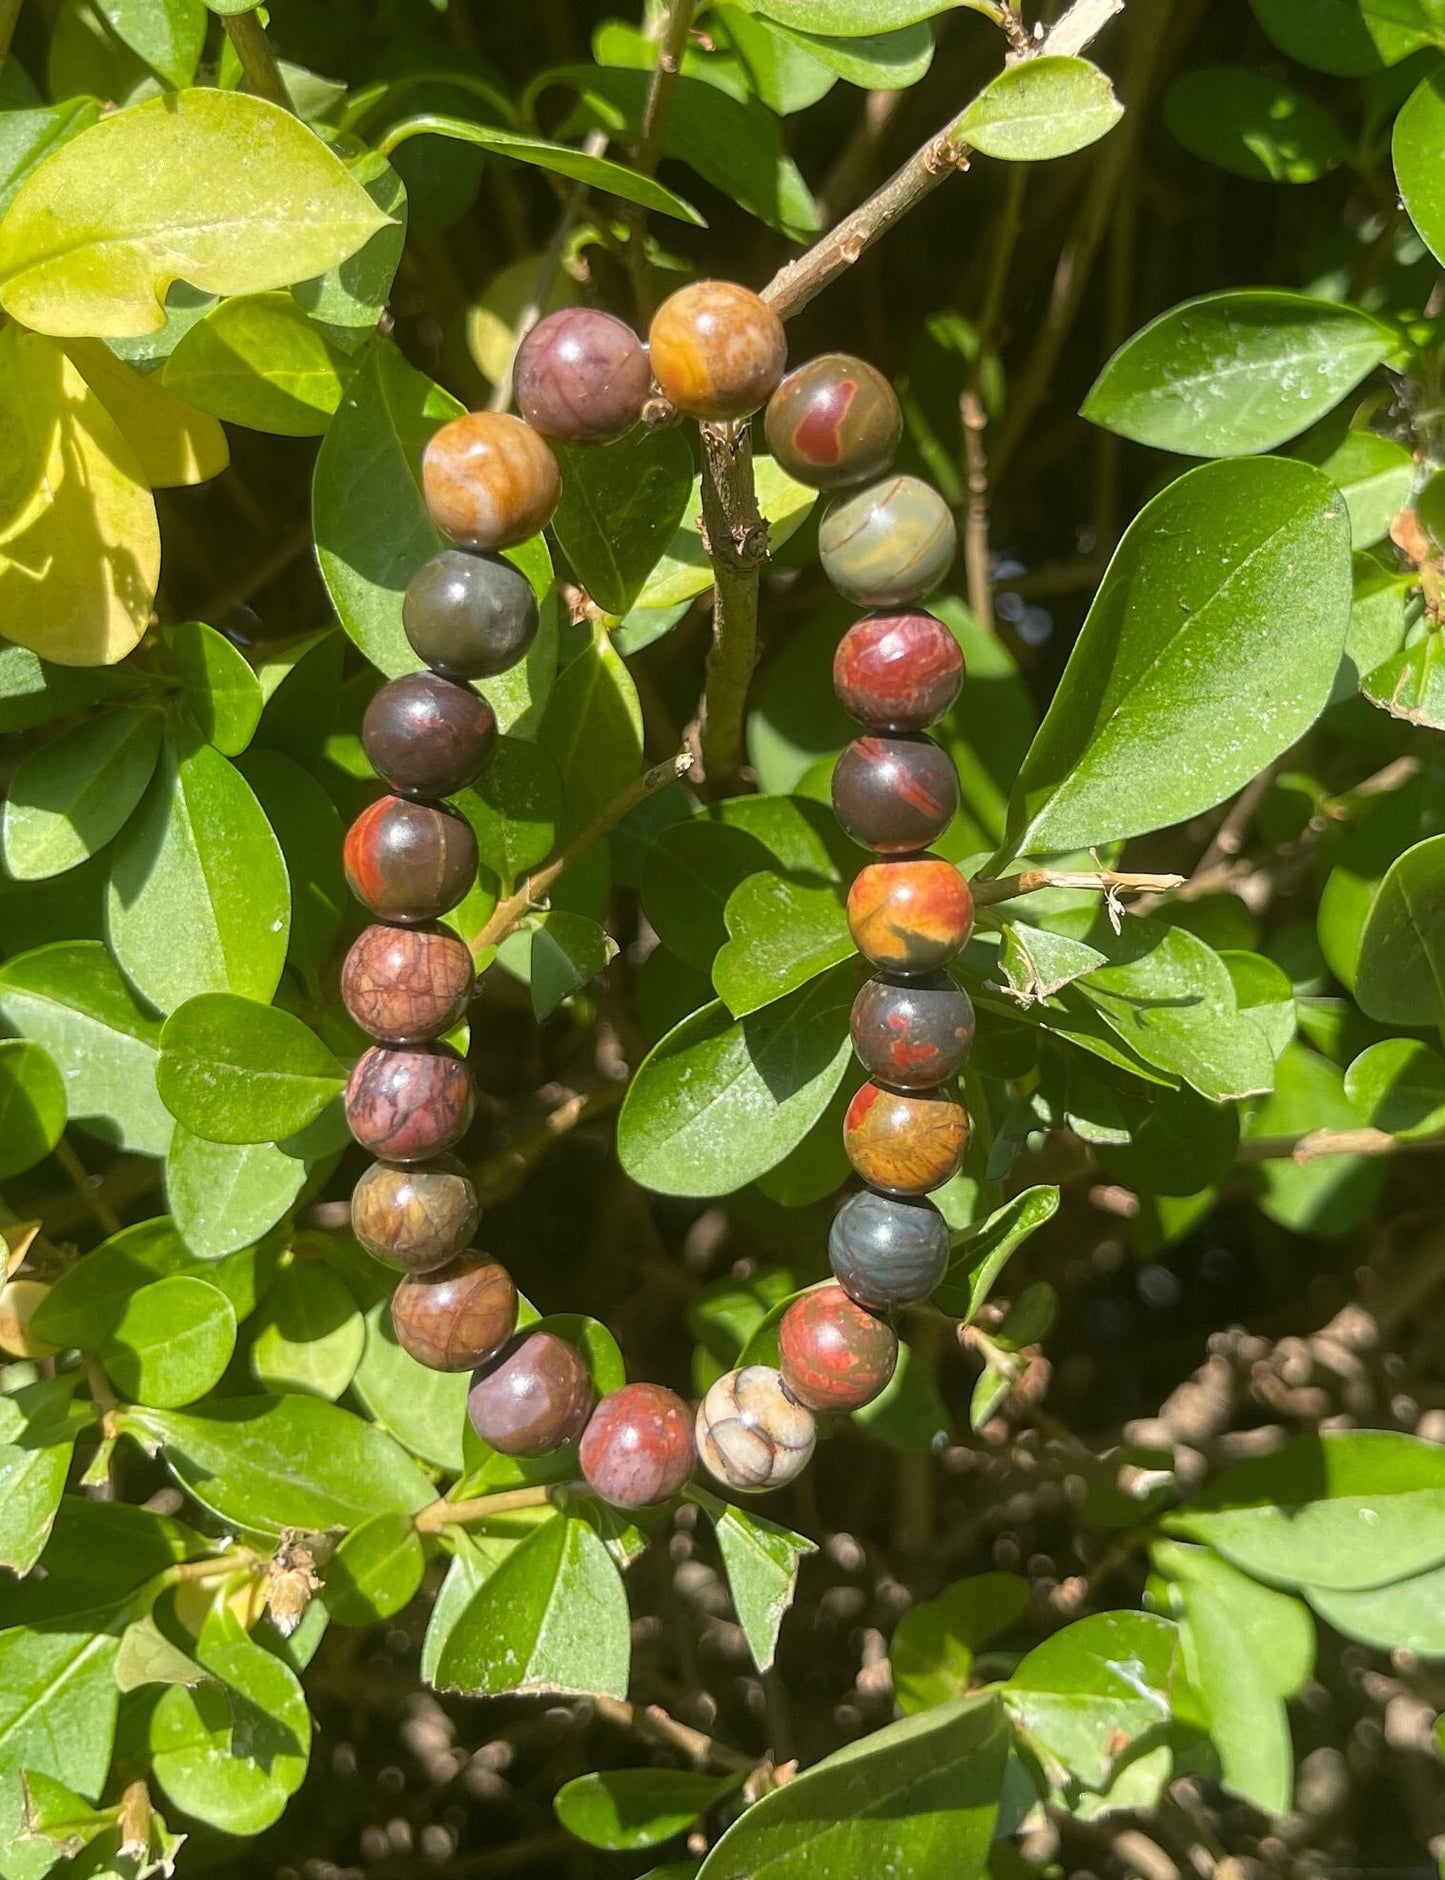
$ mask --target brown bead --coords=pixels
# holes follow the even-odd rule
[[[422,458],[422,485],[428,511],[437,527],[462,546],[484,553],[513,547],[539,533],[552,516],[560,495],[560,474],[555,457],[542,437],[522,420],[503,413],[472,412],[443,425],[427,446]]]
[[[497,739],[496,719],[490,704],[472,689],[431,672],[403,674],[380,687],[367,706],[362,725],[362,745],[369,762],[392,791],[408,796],[449,797],[476,780],[487,764]]]
[[[620,437],[637,423],[651,390],[651,371],[645,349],[631,326],[599,309],[563,308],[538,321],[519,347],[513,369],[514,393],[520,414],[545,437],[571,443],[597,443]]]
[[[959,795],[957,771],[947,752],[927,738],[868,735],[854,740],[841,754],[834,769],[831,788],[834,813],[850,838],[880,854],[904,854],[923,849],[946,830],[958,811]]]
[[[468,1416],[474,1430],[490,1447],[506,1455],[528,1457],[542,1455],[577,1439],[586,1425],[594,1394],[588,1367],[574,1346],[551,1332],[537,1331],[519,1334],[503,1352],[474,1375],[468,1399]]]
[[[580,1440],[579,1458],[584,1478],[599,1497],[617,1508],[636,1509],[669,1499],[686,1482],[695,1461],[693,1419],[686,1404],[672,1391],[652,1383],[625,1384],[600,1400]]]
[[[873,863],[863,868],[850,886],[847,902],[848,927],[857,947],[873,964],[883,969],[909,974],[932,972],[950,962],[967,943],[973,924],[974,904],[970,888],[953,865],[936,857],[922,856],[912,859]]]
[[[391,1302],[392,1325],[399,1343],[416,1361],[437,1372],[471,1371],[491,1360],[514,1334],[518,1311],[518,1294],[507,1269],[483,1252],[467,1251],[437,1269],[404,1278],[397,1286]]]
[[[376,1156],[395,1162],[421,1161],[451,1148],[466,1132],[474,1113],[474,1090],[466,1062],[447,1045],[431,1044],[401,1048],[373,1046],[361,1056],[352,1072],[344,1097],[346,1120],[354,1138]]]
[[[402,1166],[375,1161],[356,1182],[351,1199],[351,1227],[356,1238],[367,1251],[388,1265],[416,1272],[429,1271],[445,1264],[469,1243],[481,1218],[476,1190],[460,1160],[447,1156],[422,1166]]]
[[[834,690],[847,711],[873,730],[919,732],[944,717],[958,696],[964,679],[964,660],[957,641],[947,627],[931,614],[917,609],[867,615],[847,630],[835,651],[833,671]]]
[[[652,320],[649,337],[651,369],[660,389],[677,410],[694,419],[718,421],[741,418],[760,408],[778,384],[786,361],[786,338],[781,321],[769,306],[749,290],[732,282],[703,280],[680,289],[665,300]]]
[[[833,489],[880,476],[891,463],[902,434],[902,412],[891,384],[877,369],[858,357],[834,352],[809,360],[786,377],[769,400],[764,424],[769,451],[786,472],[799,481],[818,488]]]
[[[893,1091],[870,1081],[862,1086],[848,1106],[844,1122],[844,1146],[850,1163],[862,1179],[887,1194],[908,1196],[925,1193],[946,1183],[961,1167],[969,1137],[969,1120],[963,1105],[941,1092],[913,1093]]]
[[[465,1014],[472,995],[474,976],[470,950],[446,927],[401,927],[374,923],[363,930],[351,947],[341,973],[341,991],[348,1013],[363,1030],[384,1043],[401,1044],[432,1039],[451,1029]]]
[[[380,798],[363,810],[347,832],[342,856],[351,891],[373,913],[386,921],[410,924],[432,920],[461,902],[476,878],[478,859],[475,835],[464,818],[445,807],[391,795]]]
[[[975,1033],[975,1014],[970,996],[947,974],[892,980],[878,976],[865,983],[855,998],[850,1017],[850,1032],[856,1054],[869,1075],[900,1090],[931,1089],[952,1079],[967,1061]]]
[[[827,1284],[803,1294],[788,1307],[777,1327],[782,1381],[795,1399],[815,1412],[845,1414],[861,1408],[881,1394],[893,1376],[898,1356],[898,1338],[887,1323],[855,1302],[840,1284]]]

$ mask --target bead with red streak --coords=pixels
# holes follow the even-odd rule
[[[898,1338],[887,1323],[855,1302],[840,1284],[831,1283],[803,1294],[788,1307],[778,1327],[781,1374],[786,1388],[799,1402],[818,1413],[846,1414],[864,1406],[881,1394],[893,1376],[898,1356]]]
[[[959,808],[958,776],[950,756],[928,737],[868,735],[855,740],[840,755],[832,777],[832,803],[840,825],[853,840],[881,854],[908,854],[925,848],[948,828]]]
[[[476,878],[478,855],[474,832],[464,818],[445,807],[391,795],[381,797],[361,811],[347,832],[342,856],[350,889],[369,910],[384,921],[406,924],[430,921],[460,903]]]
[[[678,1491],[691,1473],[695,1460],[694,1420],[685,1402],[669,1389],[650,1383],[628,1384],[601,1398],[583,1434],[579,1454],[583,1475],[596,1494],[613,1506],[635,1510],[666,1500]]]
[[[877,976],[859,989],[850,1014],[850,1032],[856,1054],[871,1077],[901,1090],[926,1090],[945,1083],[961,1070],[971,1050],[975,1029],[974,1009],[968,994],[947,974],[893,981]]]
[[[849,1105],[844,1119],[844,1147],[854,1171],[873,1187],[891,1195],[918,1195],[943,1185],[960,1169],[969,1139],[969,1119],[963,1106],[942,1091],[910,1092],[887,1089],[872,1081],[863,1084]]]
[[[964,660],[957,641],[942,622],[921,609],[869,614],[847,630],[834,653],[833,673],[834,690],[847,711],[872,729],[897,733],[921,731],[944,716],[958,697],[964,678]]]

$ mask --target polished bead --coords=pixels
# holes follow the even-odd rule
[[[835,1278],[852,1299],[865,1308],[886,1310],[924,1298],[940,1283],[949,1261],[949,1234],[943,1217],[932,1203],[921,1200],[901,1200],[865,1190],[849,1198],[835,1215],[829,1238],[829,1258]]]
[[[877,967],[902,973],[929,973],[948,963],[964,948],[972,929],[974,906],[970,887],[953,865],[936,857],[924,856],[910,859],[868,864],[853,880],[847,898],[848,924],[856,946]]]
[[[969,1120],[963,1105],[941,1092],[902,1092],[869,1081],[862,1086],[848,1106],[844,1121],[844,1149],[853,1168],[864,1181],[892,1195],[922,1194],[946,1182],[960,1169],[969,1139]]]
[[[443,1372],[471,1371],[491,1360],[514,1334],[518,1312],[518,1295],[507,1269],[485,1253],[468,1250],[438,1269],[404,1278],[397,1286],[391,1302],[391,1321],[398,1341],[413,1358],[430,1369]]]
[[[508,414],[485,411],[466,414],[440,427],[427,446],[422,457],[422,489],[430,516],[439,529],[463,547],[486,553],[514,546],[539,533],[552,516],[561,493],[558,462],[544,439],[525,422]]]
[[[395,1162],[421,1161],[445,1151],[459,1141],[470,1125],[474,1110],[474,1090],[466,1062],[447,1045],[428,1044],[408,1047],[373,1046],[360,1057],[351,1074],[344,1099],[347,1124],[354,1138],[374,1155]]]
[[[879,854],[907,854],[924,848],[946,830],[957,812],[959,797],[957,773],[951,758],[942,748],[925,737],[867,735],[854,740],[840,755],[832,777],[832,804],[839,823],[852,839]]]
[[[834,654],[833,677],[835,692],[848,712],[872,729],[899,732],[921,731],[944,716],[957,698],[964,679],[964,660],[957,641],[942,621],[918,609],[865,615],[844,634]]]
[[[493,1449],[510,1456],[536,1457],[575,1441],[586,1425],[594,1394],[588,1367],[575,1347],[549,1331],[520,1333],[500,1355],[474,1374],[468,1397],[468,1416],[475,1433]]]
[[[718,421],[745,417],[762,405],[780,382],[786,359],[786,339],[781,320],[760,297],[738,284],[705,279],[679,289],[663,302],[653,319],[649,335],[651,369],[660,389],[679,412],[696,419]]]
[[[539,613],[535,592],[524,574],[507,560],[450,549],[432,556],[413,576],[403,596],[403,628],[416,655],[439,672],[458,679],[486,679],[508,670],[525,656],[539,628]]]
[[[448,1156],[422,1166],[400,1166],[384,1162],[373,1163],[356,1182],[351,1197],[351,1225],[354,1236],[368,1252],[390,1266],[420,1272],[442,1266],[468,1245],[479,1223],[480,1211],[476,1189],[460,1161]]]
[[[464,1016],[472,996],[474,976],[470,951],[454,933],[443,927],[403,927],[375,924],[364,929],[350,949],[341,972],[341,990],[348,1013],[363,1030],[384,1043],[402,1044],[432,1039],[451,1029]]]
[[[601,1398],[583,1433],[579,1454],[583,1474],[590,1487],[602,1499],[617,1508],[636,1509],[669,1499],[686,1482],[695,1461],[693,1420],[686,1404],[672,1391],[656,1384],[640,1383],[625,1385]]]
[[[789,374],[771,396],[764,419],[768,449],[784,470],[802,483],[830,490],[878,477],[890,466],[902,435],[902,412],[895,392],[883,374],[863,360],[845,353],[829,353],[812,359]]]
[[[646,352],[637,334],[622,320],[599,310],[578,307],[560,309],[537,322],[518,348],[513,370],[514,395],[523,418],[545,437],[569,443],[602,442],[622,436],[638,422],[651,390],[651,370]]]
[[[963,1067],[972,1046],[975,1027],[974,1008],[968,995],[950,976],[942,974],[896,980],[874,978],[860,988],[851,1010],[850,1029],[854,1050],[870,1077],[904,1090],[930,1089],[948,1081]]]
[[[701,1402],[695,1420],[695,1440],[700,1461],[716,1479],[734,1492],[753,1493],[779,1488],[794,1479],[810,1461],[816,1441],[816,1427],[811,1412],[787,1393],[778,1369],[756,1363],[728,1373],[714,1382]]]
[[[819,524],[819,553],[824,572],[841,595],[858,605],[887,608],[919,599],[941,583],[952,566],[956,551],[956,528],[951,510],[936,490],[912,476],[893,475],[834,499]]]
[[[846,1414],[871,1402],[888,1386],[898,1358],[898,1337],[886,1322],[855,1302],[840,1284],[827,1284],[804,1293],[789,1306],[778,1325],[780,1369],[784,1385],[795,1399],[818,1413]]]
[[[361,812],[346,835],[343,854],[346,875],[353,893],[374,913],[386,921],[408,923],[429,921],[460,903],[476,878],[478,860],[476,841],[469,823],[449,809],[391,795],[380,798]]]
[[[404,674],[385,683],[373,696],[363,717],[362,745],[369,762],[392,791],[409,796],[446,797],[464,788],[481,774],[494,748],[497,732],[495,716],[489,703],[470,688],[433,672]]]

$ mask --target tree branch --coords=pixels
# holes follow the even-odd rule
[[[750,427],[746,424],[702,424],[702,508],[705,545],[715,574],[712,634],[699,717],[687,740],[699,757],[697,775],[715,784],[730,780],[742,765],[745,700],[758,655],[757,635],[759,575],[768,553],[768,530],[758,508],[753,473]]]
[[[251,88],[256,94],[295,114],[295,109],[274,51],[256,10],[242,13],[224,15],[223,23]]]
[[[1164,894],[1184,886],[1185,877],[1177,874],[1123,873],[1111,870],[1085,871],[1064,871],[1035,867],[998,879],[977,878],[970,883],[976,905],[987,906],[1026,895],[1046,887],[1094,890],[1113,896],[1123,892]]]
[[[634,1732],[642,1738],[678,1751],[700,1769],[710,1761],[739,1774],[752,1772],[756,1760],[677,1720],[659,1706],[642,1707],[600,1693],[591,1700],[596,1714],[615,1727]]]

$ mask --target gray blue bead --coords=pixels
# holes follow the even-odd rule
[[[948,1264],[950,1246],[947,1226],[939,1210],[929,1200],[889,1197],[865,1188],[846,1201],[835,1216],[829,1236],[829,1256],[834,1276],[856,1303],[872,1310],[885,1310],[924,1298],[940,1283]]]

